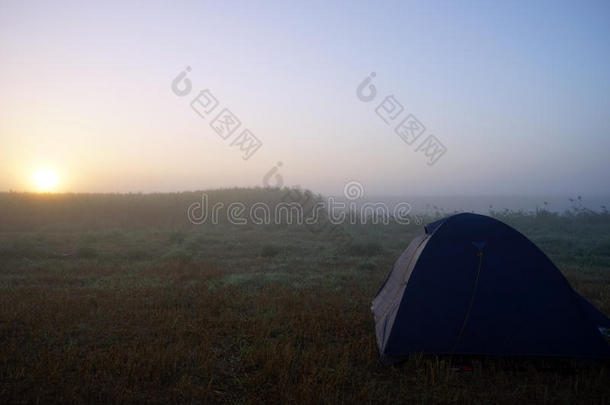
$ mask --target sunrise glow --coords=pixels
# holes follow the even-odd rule
[[[56,187],[58,183],[58,177],[57,172],[51,169],[47,168],[40,168],[34,173],[33,178],[35,186],[38,191],[44,192],[48,192],[53,191]]]

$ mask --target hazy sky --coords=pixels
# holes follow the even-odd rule
[[[262,185],[263,176],[281,160],[280,173],[286,185],[299,185],[324,193],[339,194],[347,181],[360,181],[368,194],[412,195],[417,194],[609,194],[610,186],[610,2],[434,2],[307,2],[290,6],[283,2],[46,2],[1,1],[0,10],[0,190],[33,190],[32,174],[43,166],[59,172],[59,191],[171,191],[217,187]],[[397,122],[411,112],[426,126],[426,132],[411,146],[393,132]],[[222,108],[229,108],[242,122],[240,129],[225,141],[208,124]],[[374,110],[387,95],[393,95],[405,108],[395,122],[386,125]],[[189,104],[206,87],[220,101],[210,117],[200,118]],[[246,127],[264,144],[248,161],[232,141]],[[448,149],[432,167],[418,145],[431,133]],[[171,91],[171,81],[189,65],[192,93],[181,98]],[[356,88],[372,71],[378,96],[367,104],[356,97]]]

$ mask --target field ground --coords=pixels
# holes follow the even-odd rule
[[[5,194],[0,200],[0,403],[470,403],[610,403],[610,366],[606,364],[559,361],[527,361],[492,359],[471,359],[472,372],[454,372],[451,359],[415,356],[402,365],[390,367],[379,364],[370,304],[392,264],[421,226],[415,225],[346,225],[343,229],[350,241],[338,245],[336,237],[301,226],[261,225],[190,225],[177,221],[148,221],[137,208],[126,218],[117,204],[114,210],[88,217],[65,201],[51,203],[72,207],[50,213],[40,208],[49,201],[17,205]],[[532,214],[508,212],[494,213],[537,243],[562,270],[576,289],[606,314],[610,314],[610,215],[580,211],[559,216],[544,211]],[[164,204],[169,212],[151,210],[157,218],[182,218],[184,204]],[[155,204],[145,199],[139,202],[147,208]]]

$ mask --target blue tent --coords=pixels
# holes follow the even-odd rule
[[[610,347],[604,334],[610,326],[610,320],[571,288],[564,276],[542,251],[516,230],[493,218],[464,212],[426,225],[421,234],[416,237],[398,259],[373,302],[372,309],[375,317],[377,341],[382,360],[387,363],[394,363],[413,353],[518,356],[546,356],[600,358],[610,358]]]

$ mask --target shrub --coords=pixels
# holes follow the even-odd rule
[[[185,248],[181,246],[171,248],[168,252],[163,255],[163,259],[171,261],[188,262],[192,257],[192,253]]]
[[[98,252],[97,251],[94,247],[88,246],[82,246],[76,249],[75,256],[79,258],[88,259],[94,258],[98,256]]]
[[[281,252],[280,248],[274,245],[269,244],[263,245],[261,251],[261,256],[264,257],[273,257],[277,255]]]
[[[182,244],[186,238],[186,232],[182,231],[175,230],[170,233],[168,238],[170,243],[175,244]]]
[[[344,253],[350,254],[354,256],[362,256],[366,257],[378,255],[382,254],[385,251],[380,243],[371,241],[372,242],[361,243],[363,242],[352,242],[345,246]]]
[[[152,255],[146,250],[142,248],[136,247],[130,247],[123,252],[123,257],[126,259],[130,261],[136,261],[148,259],[152,257]]]

